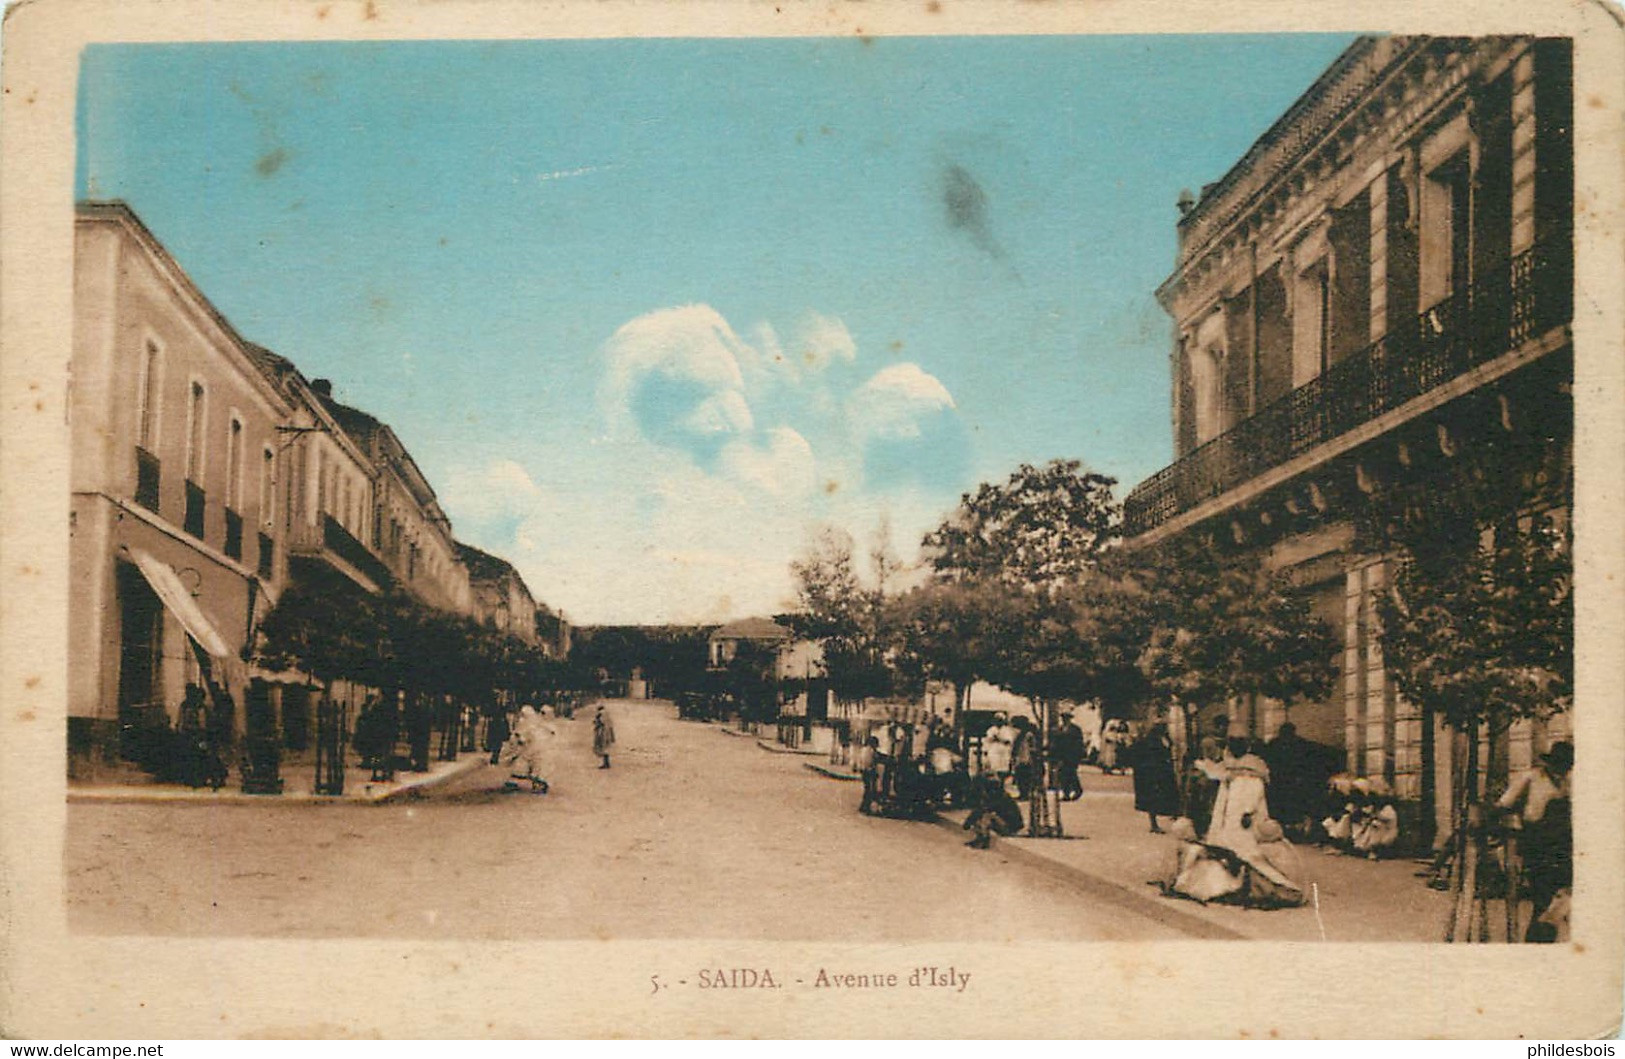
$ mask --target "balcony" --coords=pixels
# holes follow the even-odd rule
[[[391,572],[366,546],[330,515],[323,514],[319,532],[313,526],[290,541],[290,557],[306,560],[317,559],[369,591],[377,591],[392,584]]]
[[[137,445],[136,450],[137,480],[134,498],[137,504],[155,513],[159,511],[161,475],[161,464],[157,456]]]
[[[1565,245],[1560,253],[1537,247],[1520,255],[1481,284],[1428,309],[1414,320],[1330,368],[1141,483],[1129,495],[1124,504],[1124,536],[1135,537],[1294,458],[1424,394],[1482,364],[1515,350],[1550,328],[1570,321],[1572,311],[1570,250]]]
[[[229,508],[225,508],[225,537],[223,550],[230,558],[241,561],[243,554],[243,524],[241,514]]]
[[[204,489],[191,480],[185,482],[185,506],[183,528],[189,534],[201,540],[205,538],[205,528],[206,494]]]

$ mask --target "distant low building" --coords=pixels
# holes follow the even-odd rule
[[[729,622],[712,632],[708,640],[708,664],[715,669],[725,668],[738,656],[743,645],[747,644],[777,651],[790,643],[794,637],[790,629],[764,617],[750,617]]]

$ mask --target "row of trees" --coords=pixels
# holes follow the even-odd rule
[[[260,626],[259,659],[268,667],[306,672],[325,684],[341,680],[368,687],[428,695],[447,695],[466,704],[491,709],[504,699],[541,699],[555,692],[585,687],[589,678],[576,664],[550,659],[540,648],[469,618],[429,607],[401,592],[377,595],[301,583],[290,586]]]
[[[1284,574],[1263,568],[1255,553],[1235,554],[1194,533],[1133,551],[1118,547],[1120,513],[1112,479],[1086,471],[1078,461],[1054,461],[1042,467],[1023,465],[1002,484],[983,484],[923,540],[928,579],[894,592],[898,565],[880,543],[870,550],[870,577],[861,577],[850,536],[828,529],[792,567],[798,589],[798,632],[824,641],[831,692],[851,704],[878,697],[917,697],[929,680],[954,687],[959,713],[973,684],[983,680],[1031,700],[1046,732],[1057,700],[1097,700],[1107,716],[1121,716],[1146,703],[1180,703],[1187,721],[1238,698],[1256,695],[1286,704],[1331,693],[1341,641]],[[1440,489],[1436,483],[1379,494],[1361,517],[1362,546],[1395,559],[1389,590],[1378,600],[1386,664],[1401,693],[1468,737],[1461,806],[1477,783],[1476,734],[1568,707],[1572,678],[1572,571],[1561,528],[1544,519],[1518,518],[1529,491],[1506,487],[1506,453],[1487,453],[1487,466],[1467,468],[1461,489]]]
[[[984,484],[923,540],[929,579],[904,591],[889,591],[883,550],[870,553],[874,576],[860,579],[850,537],[828,529],[793,567],[801,610],[799,632],[823,640],[832,692],[849,703],[880,696],[918,694],[928,680],[952,686],[960,710],[974,684],[984,680],[1030,700],[1043,712],[1060,700],[1098,700],[1108,715],[1123,716],[1141,702],[1178,700],[1195,712],[1252,692],[1285,701],[1328,693],[1337,641],[1283,577],[1187,537],[1160,547],[1129,552],[1117,547],[1120,514],[1111,478],[1085,471],[1076,460],[1022,466],[1003,484]]]

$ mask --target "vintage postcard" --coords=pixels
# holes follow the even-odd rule
[[[1619,1033],[1622,991],[1621,545],[1623,28],[1610,4],[657,3],[37,2],[14,6],[5,24],[0,312],[4,951],[0,1027],[17,1037],[1592,1037]]]

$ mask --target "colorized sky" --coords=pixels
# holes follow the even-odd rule
[[[1150,294],[1172,267],[1177,194],[1217,179],[1350,41],[1319,36],[1037,37],[146,45],[91,46],[84,54],[79,105],[77,194],[127,200],[237,330],[334,383],[336,396],[391,422],[437,489],[460,538],[511,559],[537,595],[581,623],[719,619],[782,609],[792,597],[787,564],[826,523],[867,542],[886,531],[904,559],[963,492],[1027,463],[1074,456],[1129,488],[1170,460],[1168,322]]]

